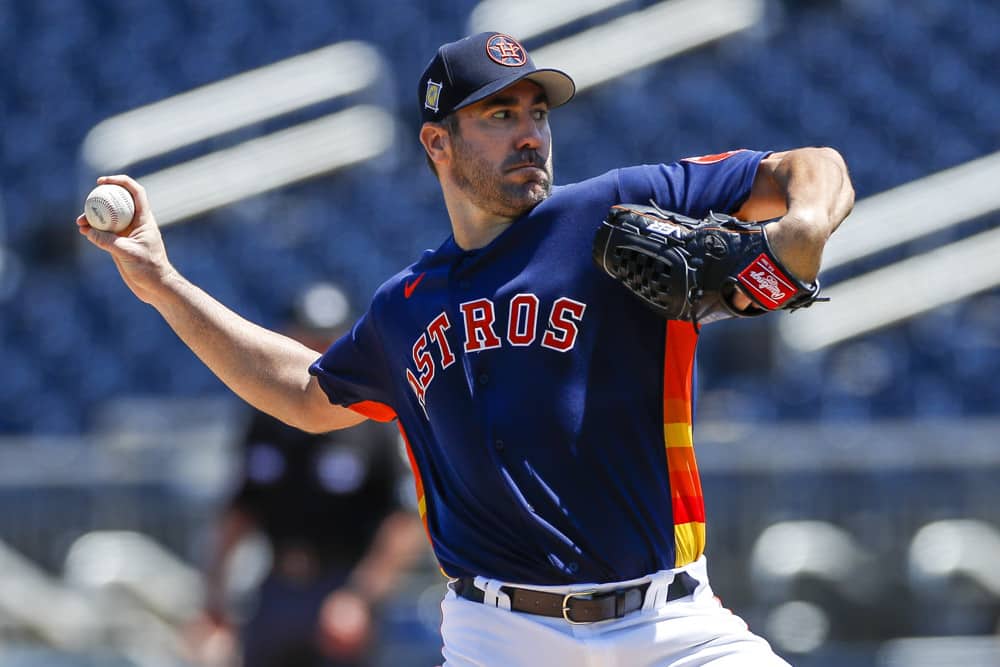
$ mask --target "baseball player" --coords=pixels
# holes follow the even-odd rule
[[[137,222],[121,237],[90,229],[81,215],[77,224],[91,242],[112,254],[123,278],[139,298],[154,306],[201,359],[242,398],[287,422],[312,432],[348,427],[365,419],[396,420],[408,445],[422,517],[441,568],[451,581],[441,609],[445,665],[630,665],[786,665],[741,620],[722,607],[710,589],[705,554],[705,513],[691,439],[694,355],[700,325],[719,317],[773,311],[804,286],[814,294],[823,245],[853,206],[853,193],[842,158],[830,148],[807,148],[776,153],[739,150],[667,164],[621,168],[572,185],[554,186],[549,112],[572,98],[575,84],[563,71],[537,68],[514,37],[485,32],[441,46],[418,81],[421,143],[441,186],[453,235],[382,285],[350,334],[336,341],[321,357],[291,340],[244,320],[182,277],[170,264],[143,188],[126,175],[98,179],[127,187],[136,199]],[[728,212],[743,220],[769,220],[763,251],[716,289],[706,277],[729,243],[724,223],[704,223],[711,236],[685,248],[686,229],[659,222],[622,225],[611,235],[594,235],[613,206],[648,203],[696,219]],[[710,305],[674,313],[669,320],[635,295],[637,273],[682,302]],[[626,266],[638,254],[622,236],[633,230],[665,246]],[[729,235],[758,241],[765,236],[759,226]],[[633,223],[654,217],[639,209]],[[667,257],[683,270],[671,275]]]

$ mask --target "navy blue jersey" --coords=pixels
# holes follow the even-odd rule
[[[691,441],[691,381],[696,334],[690,322],[665,322],[593,263],[590,249],[596,229],[612,204],[656,202],[662,207],[695,217],[737,210],[747,198],[763,153],[746,150],[663,165],[622,168],[580,183],[553,188],[551,196],[516,221],[486,247],[466,252],[451,238],[381,286],[364,316],[311,367],[332,402],[381,420],[396,418],[407,442],[417,481],[418,500],[439,564],[449,576],[481,575],[506,581],[540,585],[627,580],[694,561],[704,548],[704,510]]]

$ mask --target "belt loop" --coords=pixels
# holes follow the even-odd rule
[[[625,614],[625,605],[629,591],[627,590],[620,589],[615,592],[615,618],[623,618]]]
[[[484,597],[483,604],[488,606],[500,608],[509,611],[511,610],[511,597],[501,590],[502,582],[495,580],[477,576],[475,579],[475,585],[484,591]]]
[[[657,594],[656,607],[659,608],[665,606],[669,600],[669,591],[676,581],[676,573],[665,574],[663,584]]]
[[[659,572],[652,575],[650,585],[646,593],[645,599],[642,606],[642,611],[647,611],[660,608],[666,604],[668,591],[674,579],[674,575],[669,572]]]

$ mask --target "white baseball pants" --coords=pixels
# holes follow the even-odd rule
[[[606,590],[651,581],[642,608],[623,618],[576,626],[560,619],[510,611],[507,596],[497,589],[504,583],[477,577],[476,585],[486,593],[483,604],[460,598],[450,588],[442,603],[443,617],[442,627],[444,667],[789,667],[788,663],[776,655],[766,641],[750,632],[745,622],[721,605],[709,587],[706,563],[703,556],[699,561],[678,570],[665,570],[641,579],[598,586],[582,585],[530,588],[564,594],[574,591],[593,589]],[[692,595],[666,603],[667,589],[676,573],[685,570],[700,583]]]

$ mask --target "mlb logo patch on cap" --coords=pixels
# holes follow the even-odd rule
[[[424,107],[431,110],[435,113],[439,111],[439,102],[442,89],[443,88],[442,83],[428,79],[426,89],[424,100]]]

